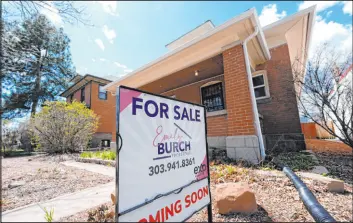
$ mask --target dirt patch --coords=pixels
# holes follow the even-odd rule
[[[255,193],[258,206],[258,212],[251,214],[241,214],[221,215],[216,213],[213,199],[213,221],[216,222],[280,222],[313,222],[314,220],[308,212],[300,199],[297,191],[289,179],[278,171],[274,170],[259,170],[250,166],[246,163],[240,163],[236,164],[227,158],[225,151],[214,151],[210,155],[211,195],[215,193],[215,189],[216,185],[228,182],[247,182]],[[331,193],[326,190],[326,185],[322,183],[308,179],[302,179],[314,194],[323,207],[338,221],[352,221],[353,205],[353,201],[352,186],[345,184],[345,193],[341,194],[337,193]],[[60,219],[61,221],[72,222],[82,222],[88,220],[88,210],[65,218]],[[207,208],[205,208],[190,218],[187,222],[205,222],[208,220],[207,215]],[[115,208],[110,202],[105,204],[109,207],[109,212]],[[107,221],[113,221],[113,218],[108,218]],[[96,210],[98,206],[90,210]]]
[[[284,177],[276,177],[268,174],[260,175],[258,171],[250,170],[241,176],[235,176],[232,174],[227,177],[217,178],[215,172],[212,170],[211,177],[212,182],[211,191],[214,195],[214,189],[216,184],[226,182],[238,182],[237,178],[244,182],[248,182],[251,188],[255,193],[258,206],[258,212],[250,215],[243,214],[221,215],[216,213],[213,204],[213,221],[228,222],[233,222],[237,221],[246,222],[272,221],[277,222],[297,222],[306,221],[313,222],[314,220],[307,211],[304,205],[300,199],[298,193],[288,178]],[[352,221],[352,187],[346,185],[344,194],[332,193],[326,191],[326,187],[324,184],[305,179],[303,180],[319,201],[337,221]],[[206,209],[198,213],[188,220],[190,222],[198,222],[207,221],[207,212]],[[238,173],[245,172],[240,170]]]
[[[353,149],[347,145],[341,142],[337,141],[322,140],[316,139],[306,139],[305,141],[307,149],[308,150],[312,150],[312,151],[321,153],[323,152],[335,154],[348,154],[352,155]]]
[[[57,162],[50,161],[52,160],[60,160],[64,157],[22,157],[20,158],[10,158],[2,159],[2,211],[10,210],[19,207],[33,203],[48,200],[64,194],[71,193],[102,184],[108,183],[113,180],[113,178],[103,175],[63,165]],[[26,182],[21,186],[10,189],[8,185],[15,182]]]

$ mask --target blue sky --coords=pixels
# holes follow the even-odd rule
[[[217,26],[251,8],[255,7],[262,25],[269,24],[312,5],[317,4],[317,15],[312,47],[324,41],[330,41],[343,49],[352,51],[352,3],[335,1],[301,2],[288,1],[284,2],[261,2],[257,1],[241,2],[208,2],[121,2],[109,1],[107,2],[78,2],[74,3],[87,5],[86,13],[91,15],[90,20],[96,27],[74,26],[62,22],[59,16],[47,13],[48,17],[58,26],[62,26],[71,39],[71,49],[73,60],[78,73],[83,74],[89,73],[95,75],[105,77],[110,76],[121,77],[166,53],[165,45],[209,19]]]

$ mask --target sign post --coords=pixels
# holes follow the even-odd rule
[[[116,108],[117,155],[116,160],[116,221],[150,222],[185,221],[195,213],[207,206],[209,221],[212,221],[212,215],[208,156],[206,130],[206,112],[204,106],[199,105],[149,93],[123,86],[117,87]]]

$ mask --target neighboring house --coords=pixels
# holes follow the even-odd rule
[[[83,76],[79,75],[75,76],[71,81],[71,86],[63,92],[60,96],[65,97],[67,102],[71,102],[74,100],[82,102],[85,102],[86,106],[94,111],[98,115],[99,119],[99,123],[98,128],[91,141],[91,147],[95,148],[98,147],[111,147],[115,146],[115,97],[110,93],[101,88],[112,81],[103,78],[87,74],[88,75]]]
[[[332,139],[336,138],[319,125],[313,122],[309,122],[305,123],[301,123],[302,132],[303,132],[305,138],[308,139]],[[335,131],[335,129],[332,121],[331,121],[327,123],[327,126],[329,126],[331,130]]]
[[[335,81],[334,84],[335,84],[333,89],[330,93],[330,97],[334,96],[338,91],[341,95],[343,92],[343,90],[348,91],[342,95],[348,94],[352,94],[352,88],[353,90],[352,81],[353,77],[352,73],[352,69],[353,65],[352,64],[341,74],[339,79],[336,85]],[[341,111],[345,110],[345,120],[351,120],[350,126],[351,130],[353,128],[352,109],[352,105],[351,103],[349,107],[346,100],[342,96],[337,107],[338,107],[338,111],[343,110]],[[333,120],[335,128],[335,132],[338,136],[343,137],[344,137],[341,130],[341,127],[335,124],[336,122],[337,124],[337,120]],[[353,133],[351,131],[351,137],[353,137]]]
[[[118,80],[108,84],[104,87],[107,91],[115,93],[117,86],[123,85],[182,100],[205,105],[207,112],[207,133],[209,146],[216,148],[227,148],[227,155],[232,158],[243,159],[256,163],[264,157],[264,144],[267,152],[274,148],[295,150],[306,149],[300,123],[294,85],[291,81],[293,77],[291,65],[297,57],[301,62],[305,63],[313,26],[315,15],[315,5],[262,28],[255,9],[251,9],[217,27],[208,21],[167,45],[168,52],[164,55]],[[242,44],[248,39],[247,48]]]

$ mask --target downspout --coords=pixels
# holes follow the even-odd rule
[[[257,136],[259,141],[260,149],[261,160],[260,161],[264,160],[266,155],[265,152],[264,144],[261,130],[258,112],[256,100],[254,91],[253,87],[252,74],[250,68],[250,64],[249,57],[247,49],[247,44],[249,40],[250,40],[258,34],[259,30],[259,29],[256,25],[255,27],[255,31],[243,41],[242,46],[243,44],[243,49],[244,53],[246,70],[248,78],[249,88],[251,96],[252,110],[253,110],[254,118],[254,122]]]

